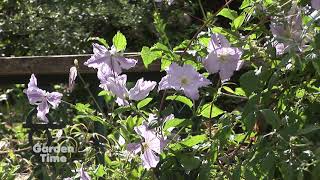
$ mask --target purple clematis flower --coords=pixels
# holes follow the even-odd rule
[[[311,3],[312,8],[317,9],[317,10],[320,9],[320,0],[312,0]]]
[[[91,180],[91,179],[87,172],[85,171],[84,170],[82,166],[79,171],[80,176],[80,180]]]
[[[273,44],[276,49],[276,54],[281,55],[287,52],[293,47],[297,49],[301,46],[303,46],[303,40],[301,36],[302,36],[303,32],[302,19],[300,11],[297,7],[293,6],[286,17],[280,21],[278,20],[280,19],[273,19],[270,26],[270,29],[275,39],[275,41]]]
[[[186,65],[180,66],[176,63],[172,63],[169,67],[170,68],[166,69],[167,75],[161,79],[158,90],[169,89],[171,89],[180,90],[184,92],[184,94],[192,99],[197,100],[199,97],[199,92],[198,88],[207,86],[212,83],[211,82],[200,74],[190,65],[184,64]]]
[[[144,139],[145,140],[140,143],[131,143],[127,145],[127,150],[133,154],[137,154],[141,151],[143,152],[140,156],[141,160],[142,158],[142,163],[145,168],[148,169],[156,167],[160,160],[160,158],[154,153],[161,154],[162,151],[165,145],[165,141],[163,138],[159,138],[153,130],[148,129],[147,125],[144,124],[142,125],[134,128],[137,134],[138,134],[144,138]]]
[[[223,35],[219,34],[213,34],[209,43],[208,50],[209,53],[207,57],[203,60],[203,64],[207,71],[212,74],[220,72],[219,73],[219,75],[222,82],[229,80],[232,76],[234,72],[234,71],[238,71],[241,67],[243,63],[240,59],[242,55],[242,51],[239,48],[231,47],[228,41]]]
[[[117,52],[115,47],[113,45],[109,51],[106,47],[95,43],[93,45],[93,54],[90,59],[89,59],[83,64],[85,65],[93,68],[98,69],[104,65],[107,65],[107,68],[109,68],[108,72],[113,73],[108,75],[118,74],[121,74],[123,68],[124,69],[129,69],[135,66],[137,62],[135,59],[132,59],[123,57],[121,53]]]
[[[70,68],[69,78],[69,82],[68,91],[71,92],[74,88],[75,84],[75,80],[77,76],[77,68],[74,66]]]
[[[39,106],[37,108],[37,117],[45,122],[48,122],[47,116],[45,115],[49,113],[50,105],[54,108],[53,109],[57,108],[61,101],[62,96],[64,96],[60,93],[56,92],[49,93],[37,87],[37,80],[34,74],[32,74],[30,80],[28,84],[28,88],[23,91],[27,96],[30,104]]]
[[[156,85],[156,82],[152,81],[146,81],[142,78],[138,80],[134,87],[129,90],[126,87],[127,76],[125,74],[121,75],[117,75],[113,77],[107,77],[109,73],[105,73],[101,71],[99,72],[98,70],[98,76],[101,82],[100,86],[98,87],[104,88],[102,89],[110,91],[117,97],[116,103],[121,106],[125,105],[129,105],[129,104],[128,100],[132,100],[137,101],[141,100],[145,98],[149,95],[150,91],[152,91]]]
[[[137,101],[141,100],[145,98],[149,95],[149,92],[153,90],[155,87],[157,83],[154,81],[144,81],[143,77],[136,82],[136,83],[134,87],[129,90],[129,99]]]

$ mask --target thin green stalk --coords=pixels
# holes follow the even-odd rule
[[[207,19],[206,14],[204,10],[203,6],[201,2],[201,0],[198,0],[199,5],[203,16],[205,20]]]
[[[92,98],[99,111],[101,112],[104,118],[106,118],[106,116],[103,111],[102,109],[95,98],[88,85],[85,81],[81,75],[79,71],[78,70],[78,75],[86,90],[87,90],[89,94]]]

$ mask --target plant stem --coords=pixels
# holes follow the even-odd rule
[[[89,87],[89,86],[85,81],[81,75],[79,71],[78,70],[78,75],[85,88],[88,92],[89,94],[92,98],[99,111],[101,112],[104,118],[106,118],[106,116],[103,111],[102,109],[95,98]]]
[[[201,0],[198,0],[199,5],[204,19],[206,20],[207,18],[206,19],[206,14],[204,10],[203,6],[201,2]]]

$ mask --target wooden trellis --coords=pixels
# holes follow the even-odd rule
[[[79,63],[79,70],[84,77],[90,81],[97,80],[96,75],[96,70],[87,67],[83,65],[86,60],[90,58],[91,54],[85,54],[83,55],[65,55],[43,56],[36,56],[14,57],[0,57],[0,85],[16,84],[28,82],[31,74],[33,73],[38,77],[39,84],[49,83],[53,83],[68,82],[68,75],[70,67],[74,65],[73,63],[76,58]],[[125,53],[125,56],[136,59],[138,60],[138,64],[134,67],[124,72],[128,74],[128,79],[135,79],[142,76],[146,79],[153,79],[155,80],[160,79],[160,63],[154,63],[150,65],[148,69],[145,68],[141,60],[140,56],[137,55],[137,53]]]

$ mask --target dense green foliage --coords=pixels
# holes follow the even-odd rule
[[[13,55],[17,56],[28,55],[76,54],[89,53],[91,48],[87,42],[89,37],[103,37],[110,40],[115,33],[120,30],[126,34],[130,42],[129,51],[138,51],[142,45],[150,45],[155,42],[158,36],[153,25],[153,12],[154,4],[150,1],[145,1],[141,0],[135,1],[104,1],[100,0],[88,1],[59,1],[32,1],[6,0],[0,2],[0,52],[1,56],[8,56]],[[167,16],[172,17],[169,23],[176,31],[178,27],[180,33],[172,33],[177,35],[179,40],[185,38],[185,34],[192,26],[184,20],[184,11],[190,11],[190,9],[181,10],[177,9],[172,14]],[[162,11],[169,11],[168,6],[161,6]]]

